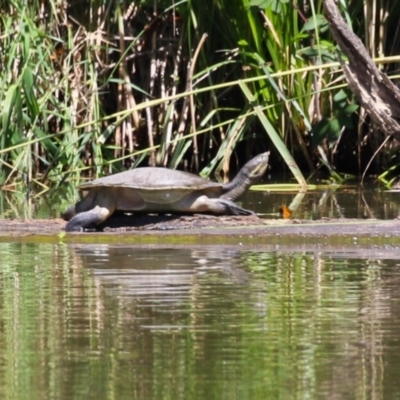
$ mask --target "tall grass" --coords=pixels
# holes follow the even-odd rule
[[[304,183],[300,169],[311,172],[324,164],[332,176],[340,180],[337,170],[344,173],[342,160],[354,151],[358,154],[358,164],[360,171],[372,149],[360,145],[365,129],[358,122],[358,109],[336,63],[336,49],[331,40],[326,22],[322,15],[322,0],[298,3],[289,1],[253,0],[234,1],[218,0],[203,2],[184,0],[173,3],[165,1],[117,2],[103,0],[71,2],[65,8],[57,1],[13,0],[3,5],[0,20],[1,37],[0,74],[1,133],[0,142],[1,183],[5,185],[13,180],[35,181],[50,185],[87,174],[96,175],[116,171],[142,163],[201,170],[204,176],[216,171],[228,175],[233,160],[242,163],[254,154],[271,148],[276,149],[272,158],[275,171],[281,171],[285,165],[293,166],[296,179]],[[374,0],[373,9],[359,0],[344,3],[343,12],[349,22],[356,18],[366,23],[355,26],[360,36],[365,38],[369,49],[378,49],[378,56],[398,53],[399,34],[396,22],[399,15],[395,0]]]

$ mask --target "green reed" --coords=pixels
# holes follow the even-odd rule
[[[129,2],[85,1],[72,3],[67,10],[54,1],[47,2],[14,0],[4,5],[1,18],[0,91],[1,116],[0,121],[0,181],[3,186],[15,181],[34,181],[50,186],[68,179],[78,179],[83,175],[99,175],[146,163],[176,167],[182,163],[206,176],[216,170],[228,175],[233,153],[238,154],[240,164],[254,153],[276,148],[275,172],[289,165],[300,184],[305,182],[301,170],[311,172],[323,164],[336,180],[340,180],[340,160],[348,155],[347,150],[353,146],[360,161],[366,148],[358,145],[365,127],[357,123],[360,110],[347,87],[337,62],[337,52],[322,14],[322,0],[299,3],[283,0],[248,0],[236,1],[216,0],[205,3],[186,0],[171,5],[168,1],[133,3]],[[368,49],[379,48],[378,55],[398,53],[398,47],[389,40],[388,32],[394,32],[392,39],[397,37],[395,1],[375,1],[374,8],[389,13],[385,23],[380,22],[376,28],[368,23],[380,16],[366,7],[365,23],[354,26],[361,34],[368,25]],[[364,17],[361,0],[344,3],[343,14],[350,23]],[[380,145],[371,140],[368,147],[376,148]],[[396,71],[393,63],[388,71]]]

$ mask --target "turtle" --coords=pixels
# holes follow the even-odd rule
[[[256,156],[244,165],[233,180],[225,184],[214,182],[200,177],[192,173],[160,167],[143,167],[125,171],[90,181],[79,186],[79,188],[88,194],[62,214],[62,218],[68,222],[65,228],[67,232],[78,231],[93,229],[112,215],[115,211],[130,212],[163,213],[205,213],[239,215],[253,215],[253,211],[244,209],[234,202],[264,175],[268,165],[269,151]]]

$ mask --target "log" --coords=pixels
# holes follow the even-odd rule
[[[379,71],[360,39],[351,30],[341,15],[339,10],[334,0],[324,0],[324,12],[330,26],[330,30],[342,53],[347,56],[348,62],[342,56],[338,57],[351,90],[358,99],[370,117],[372,121],[379,130],[400,140],[400,89],[394,85],[385,73]]]

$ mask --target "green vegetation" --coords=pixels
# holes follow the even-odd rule
[[[322,164],[335,180],[341,180],[341,173],[362,173],[372,154],[378,149],[384,138],[369,134],[369,125],[348,88],[337,63],[337,52],[322,14],[322,0],[300,2],[285,0],[239,0],[137,2],[96,0],[66,1],[11,0],[2,4],[0,68],[0,161],[1,165],[0,182],[4,187],[14,181],[33,181],[46,186],[58,185],[68,179],[79,179],[83,174],[95,176],[149,163],[177,168],[179,164],[206,176],[215,171],[228,173],[234,151],[240,165],[252,155],[269,149],[273,151],[274,172],[280,171],[288,165],[299,183],[304,184],[303,172],[312,173]],[[372,56],[379,56],[381,65],[389,74],[396,69],[399,57],[384,58],[399,53],[400,45],[398,23],[400,11],[396,0],[373,0],[364,7],[361,0],[341,1],[343,15],[366,44]],[[389,141],[375,167],[376,171],[395,170],[397,147]]]

